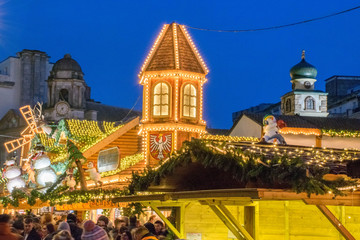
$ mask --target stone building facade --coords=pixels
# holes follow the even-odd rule
[[[44,52],[36,50],[26,50],[26,49],[18,53],[16,57],[9,57],[0,63],[0,94],[2,101],[0,101],[0,119],[11,109],[17,109],[21,106],[29,104],[33,105],[37,102],[46,102],[47,98],[46,94],[47,90],[47,86],[46,81],[49,75],[53,65],[49,61],[49,56]]]

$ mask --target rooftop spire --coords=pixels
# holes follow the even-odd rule
[[[187,32],[184,26],[173,22],[173,23],[164,25],[145,61],[141,69],[139,76],[141,76],[144,72],[149,71],[176,70],[181,70],[203,74],[207,74],[208,70],[197,49],[191,38]]]
[[[305,50],[302,50],[302,60],[306,59],[305,58]]]

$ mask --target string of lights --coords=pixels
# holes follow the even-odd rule
[[[231,30],[221,29],[212,29],[196,27],[185,25],[184,26],[191,29],[204,31],[219,32],[237,33],[240,32],[247,32],[264,31],[277,29],[284,28],[307,23],[321,20],[332,17],[350,12],[356,10],[360,9],[360,5],[352,8],[341,11],[323,16],[309,19],[287,24],[274,26],[258,28],[248,29],[235,29]]]

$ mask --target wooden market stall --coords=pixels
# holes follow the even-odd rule
[[[184,239],[195,236],[202,240],[219,239],[360,239],[360,232],[358,225],[360,214],[360,194],[357,190],[358,182],[349,177],[347,172],[358,159],[360,152],[335,149],[310,148],[298,146],[283,146],[245,142],[216,141],[216,145],[209,140],[200,140],[200,145],[196,145],[170,160],[154,172],[152,180],[146,188],[139,188],[137,195],[114,198],[113,202],[138,202],[153,209],[179,238]],[[262,159],[253,163],[256,168],[244,167],[249,172],[253,172],[255,179],[248,178],[249,174],[242,172],[240,166],[230,163],[241,153],[248,157],[245,162],[254,159]],[[283,182],[280,181],[282,177],[271,176],[276,180],[272,181],[264,174],[276,174],[280,175],[296,166],[291,164],[285,167],[287,161],[291,162],[301,160],[297,163],[304,172],[300,174],[298,170],[288,173]],[[162,215],[161,210],[173,208],[176,213],[176,223],[171,223]],[[307,183],[301,188],[301,183],[316,180],[325,184],[330,184],[330,189],[320,184],[322,189],[316,190],[317,183],[313,184],[314,189]],[[334,181],[349,181],[349,186],[331,188]],[[298,153],[292,158],[284,159],[284,151]],[[328,169],[327,173],[318,175],[316,171],[320,165],[322,169]],[[290,179],[294,174],[299,174],[299,178]],[[257,175],[252,171],[262,168]],[[234,149],[239,149],[238,153],[230,153]],[[328,164],[326,159],[331,156],[332,160]],[[203,146],[206,151],[197,151]],[[220,137],[209,136],[213,139]],[[240,165],[244,163],[239,160]]]

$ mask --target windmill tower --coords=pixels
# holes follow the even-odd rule
[[[199,53],[184,26],[174,23],[164,25],[144,63],[139,74],[140,84],[143,85],[143,113],[141,133],[143,138],[143,150],[148,164],[152,164],[165,159],[174,151],[181,147],[183,142],[192,138],[197,138],[205,132],[206,123],[203,119],[203,84],[207,81],[206,76],[208,70]]]

